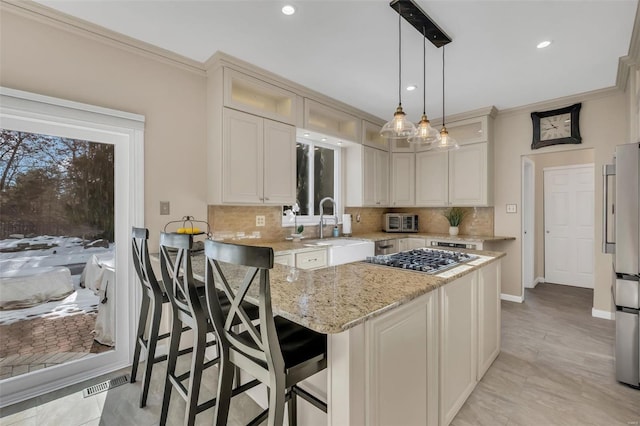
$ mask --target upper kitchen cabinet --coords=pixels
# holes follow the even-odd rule
[[[360,207],[364,206],[377,207],[385,207],[389,205],[389,154],[387,150],[382,150],[360,145],[352,145],[347,147],[344,151],[346,159],[346,205],[350,207]]]
[[[462,145],[459,149],[448,152],[449,158],[449,205],[462,206],[487,206],[492,205],[493,169],[491,165],[489,153],[489,143],[485,142],[466,145]]]
[[[267,204],[280,205],[294,203],[296,186],[295,175],[296,166],[295,147],[295,127],[231,109],[225,108],[223,114],[222,164],[218,177],[222,184],[221,204]]]
[[[294,93],[272,84],[231,69],[224,68],[224,106],[253,114],[258,116],[293,125],[296,125],[296,112],[298,108],[299,97]]]
[[[452,122],[447,124],[447,129],[450,135],[458,141],[459,145],[463,145],[481,142],[487,142],[489,137],[489,117],[485,115],[485,116],[478,117]]]
[[[303,127],[308,130],[314,131],[331,136],[358,143],[361,139],[361,123],[362,119],[348,113],[315,101],[311,99],[304,98],[304,123]]]
[[[429,151],[417,152],[416,157],[416,206],[491,206],[493,202],[493,156],[492,125],[495,108],[486,109],[485,115],[457,120],[446,125],[450,134],[458,141],[459,149],[446,152]],[[437,128],[441,125],[436,124]]]
[[[389,143],[387,138],[385,138],[380,135],[381,125],[375,124],[366,120],[362,120],[362,144],[368,146],[379,149],[383,150],[388,151],[389,147]]]
[[[343,140],[350,145],[381,151],[365,167],[362,163],[363,154],[359,153],[360,163],[358,167],[360,200],[362,205],[364,173],[376,175],[372,198],[373,205],[389,205],[389,156],[387,141],[378,137],[380,119],[376,117],[222,52],[217,52],[205,64],[206,69],[207,171],[207,203],[213,205],[290,205],[296,201],[296,127]],[[377,177],[380,172],[385,178]]]
[[[445,151],[426,151],[416,153],[416,206],[423,207],[436,207],[448,205],[449,198],[448,195],[449,190],[448,171],[448,153]]]
[[[391,153],[391,199],[390,206],[395,207],[410,207],[415,205],[415,184],[416,180],[415,169],[415,155],[410,153]]]
[[[391,152],[406,153],[411,153],[415,152],[415,145],[410,143],[409,143],[407,139],[390,139],[389,142]]]

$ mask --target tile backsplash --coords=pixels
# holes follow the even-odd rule
[[[466,214],[459,228],[459,233],[463,235],[482,236],[494,236],[494,207],[465,207]],[[447,208],[405,208],[399,209],[389,209],[390,212],[414,213],[419,215],[419,230],[421,233],[442,234],[447,234],[449,231],[449,224],[443,215]]]
[[[209,205],[208,210],[208,219],[212,232],[234,234],[241,231],[250,236],[253,232],[259,232],[262,239],[266,241],[282,240],[293,232],[293,227],[282,227],[282,211],[280,206],[225,206]],[[420,232],[446,234],[449,227],[448,223],[442,214],[446,208],[387,208],[345,207],[345,213],[352,214],[352,231],[353,235],[381,231],[383,226],[383,214],[389,212],[415,213],[419,215]],[[494,236],[494,207],[471,207],[466,209],[467,214],[460,227],[460,235]],[[317,237],[317,226],[305,225],[303,235],[312,238]],[[257,227],[255,222],[258,215],[265,216],[265,226]],[[325,227],[325,235],[331,235],[332,224]],[[359,213],[360,221],[356,221]]]

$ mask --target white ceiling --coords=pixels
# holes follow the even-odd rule
[[[268,70],[384,119],[390,119],[397,104],[398,54],[397,13],[390,8],[388,0],[300,0],[226,1],[148,0],[126,1],[104,0],[46,0],[38,2],[63,12],[202,62],[219,50]],[[418,4],[454,41],[446,47],[446,115],[492,105],[503,109],[613,86],[615,82],[619,57],[627,54],[638,2],[634,0],[533,1],[515,0],[502,1],[462,0],[435,1],[417,0]],[[419,85],[418,91],[403,92],[403,105],[410,119],[417,121],[422,111],[422,40],[420,34],[403,19],[403,86],[412,83]],[[427,113],[432,119],[442,116],[441,50],[427,44]],[[279,11],[285,3],[295,4],[298,13],[286,17]],[[554,41],[550,47],[540,50],[535,45],[546,38]]]

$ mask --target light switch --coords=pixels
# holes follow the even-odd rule
[[[506,207],[506,213],[517,213],[517,204],[507,204]]]
[[[170,215],[170,202],[168,201],[160,201],[160,215]]]

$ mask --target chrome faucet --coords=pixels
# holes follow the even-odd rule
[[[325,201],[329,201],[333,204],[333,209],[335,225],[336,226],[338,225],[338,221],[336,204],[333,198],[329,197],[324,197],[320,202],[319,208],[320,210],[319,239],[325,238],[324,237],[323,227],[324,223],[324,205]]]

